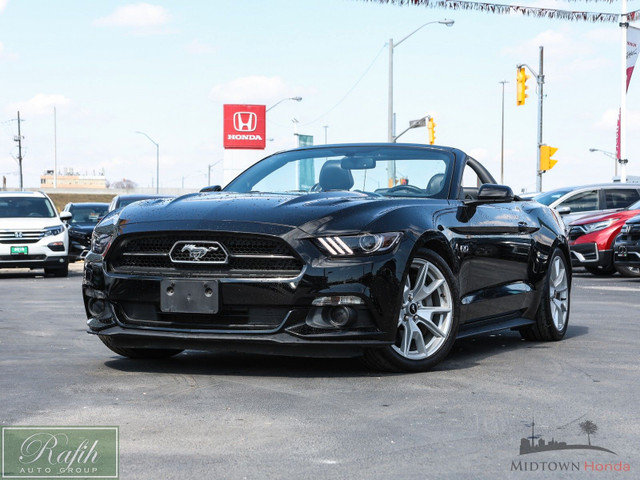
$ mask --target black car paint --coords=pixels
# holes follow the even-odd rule
[[[75,223],[73,217],[71,221],[64,222],[68,225],[69,239],[69,253],[70,261],[74,261],[81,258],[82,254],[90,249],[92,231],[100,219],[96,219],[96,222],[89,222]],[[102,216],[106,213],[109,205],[108,203],[94,202],[83,202],[81,203],[70,203],[65,206],[63,211],[69,212],[73,215],[75,207],[83,207],[92,208],[102,212]]]
[[[303,351],[295,349],[296,354],[327,352],[332,355],[367,346],[387,345],[394,341],[397,325],[395,314],[408,264],[418,248],[430,248],[446,260],[459,282],[461,313],[459,337],[534,323],[550,256],[557,247],[570,258],[563,226],[548,208],[534,202],[511,201],[500,203],[464,200],[460,186],[464,166],[467,162],[479,165],[458,149],[449,149],[455,158],[455,167],[448,186],[446,199],[392,199],[352,192],[330,192],[295,195],[245,194],[218,192],[193,194],[174,199],[152,200],[125,207],[115,228],[120,239],[139,232],[192,232],[215,231],[258,234],[280,238],[290,245],[305,265],[297,277],[269,281],[219,277],[220,302],[227,307],[282,308],[288,312],[283,321],[272,329],[256,331],[224,328],[218,329],[146,324],[124,325],[109,304],[103,315],[91,315],[88,302],[105,299],[117,306],[133,300],[144,307],[139,307],[141,315],[150,314],[159,304],[159,282],[163,278],[150,272],[130,277],[107,272],[102,255],[91,253],[87,256],[83,289],[90,333],[110,336],[122,346],[142,347],[199,348],[218,346],[248,350],[284,351],[282,347],[306,346]],[[315,236],[401,231],[402,239],[392,252],[363,258],[334,258],[324,255],[312,241]],[[358,309],[362,319],[358,329],[317,331],[305,327],[305,318],[312,313],[311,301],[319,296],[340,294],[360,296],[366,304]],[[482,169],[485,183],[495,183],[486,170]]]
[[[626,221],[622,231],[615,239],[612,250],[613,252],[615,265],[629,267],[640,267],[640,215],[631,218]]]

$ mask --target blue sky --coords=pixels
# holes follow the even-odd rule
[[[589,147],[615,151],[615,127],[620,98],[620,29],[615,24],[598,24],[382,4],[352,0],[152,1],[0,0],[0,175],[6,175],[9,188],[18,186],[14,119],[19,108],[23,118],[25,187],[37,187],[41,172],[54,166],[53,106],[57,111],[57,165],[89,173],[104,169],[108,180],[131,179],[143,187],[151,186],[155,173],[155,146],[135,131],[143,131],[160,144],[160,186],[198,188],[207,182],[207,165],[212,164],[212,184],[222,177],[222,104],[227,103],[256,103],[270,106],[285,97],[302,96],[302,102],[285,101],[268,113],[266,150],[251,153],[257,158],[295,145],[293,118],[298,119],[298,133],[313,135],[317,144],[324,143],[325,125],[329,143],[387,140],[387,39],[399,40],[424,23],[445,18],[456,20],[453,26],[428,25],[394,50],[395,108],[399,132],[412,120],[430,114],[436,121],[436,143],[461,148],[484,163],[498,179],[500,172],[500,80],[508,80],[505,91],[505,182],[518,191],[535,189],[537,99],[532,79],[526,106],[515,107],[515,64],[526,63],[538,69],[538,46],[545,46],[545,93],[544,142],[557,148],[558,164],[543,177],[543,188],[611,180],[615,162]],[[640,78],[632,78],[628,96],[628,175],[640,175]],[[619,12],[619,3],[522,0],[522,4],[574,10]],[[402,138],[408,142],[427,142],[427,129],[415,129]],[[640,0],[629,0],[629,10],[640,9]]]

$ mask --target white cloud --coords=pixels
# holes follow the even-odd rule
[[[214,53],[217,49],[212,45],[201,42],[197,40],[193,40],[193,41],[186,45],[185,49],[188,54],[194,55],[198,55]]]
[[[0,0],[0,12],[2,12],[5,8],[7,4],[8,0]]]
[[[62,107],[70,104],[71,100],[60,94],[38,94],[27,101],[14,103],[7,106],[6,110],[9,114],[18,111],[27,115],[36,116],[47,115],[51,115],[53,111],[53,107]]]
[[[215,85],[211,90],[209,96],[210,99],[224,103],[236,102],[239,103],[265,103],[277,101],[283,98],[299,95],[299,92],[295,92],[292,88],[287,86],[280,77],[251,76],[238,78],[227,83]]]
[[[101,18],[95,21],[93,25],[102,26],[140,28],[165,26],[170,20],[170,16],[168,12],[164,7],[145,3],[138,3],[123,6],[116,9],[114,13],[106,17]]]

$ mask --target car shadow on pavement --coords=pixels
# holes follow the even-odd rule
[[[434,369],[439,371],[467,369],[478,365],[487,358],[507,352],[523,349],[552,349],[560,342],[537,342],[524,340],[518,332],[508,330],[471,338],[462,339],[457,341],[446,359]],[[588,333],[588,327],[582,326],[575,326],[570,324],[565,337],[563,341],[582,336]]]
[[[314,358],[223,352],[211,352],[188,350],[170,359],[129,359],[121,357],[115,357],[105,362],[105,367],[126,372],[165,373],[201,375],[266,376],[300,378],[377,377],[391,375],[406,375],[407,373],[397,374],[370,370],[360,362],[358,358]],[[506,331],[457,341],[447,358],[433,370],[440,371],[466,369],[476,366],[488,357],[519,349],[539,348],[554,348],[555,342],[533,342],[523,340],[517,332]],[[588,333],[588,327],[570,325],[565,341]]]

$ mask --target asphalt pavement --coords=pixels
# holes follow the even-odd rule
[[[581,478],[587,473],[598,478],[640,478],[639,340],[640,279],[600,278],[579,271],[574,277],[569,331],[563,342],[537,343],[522,341],[516,331],[459,341],[450,355],[435,371],[419,374],[385,374],[369,371],[354,359],[308,359],[189,351],[169,360],[128,360],[111,353],[98,339],[85,333],[85,316],[80,293],[82,264],[73,264],[69,278],[43,278],[39,272],[0,269],[0,425],[29,425],[120,426],[120,479],[303,479]],[[559,450],[520,455],[521,439],[531,435],[533,419],[536,439],[586,445],[587,438],[578,425],[588,419],[599,427],[588,441],[616,453],[590,450]],[[618,463],[630,466],[630,473],[591,470]]]

